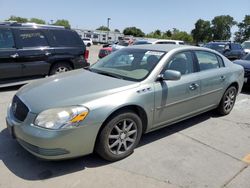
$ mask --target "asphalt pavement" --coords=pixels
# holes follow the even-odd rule
[[[196,188],[216,188],[220,187],[235,188],[250,188],[250,118],[249,114],[250,108],[250,89],[245,89],[238,97],[234,108],[230,115],[221,117],[216,115],[214,112],[209,112],[145,135],[143,136],[139,146],[135,150],[133,154],[127,158],[118,162],[113,163],[109,163],[101,159],[95,154],[75,159],[55,162],[43,161],[36,158],[23,149],[16,141],[11,138],[7,131],[5,122],[6,110],[13,96],[20,86],[0,89],[0,187],[7,188],[38,188],[50,187],[71,188],[100,187],[104,188],[117,187],[121,188],[130,187],[154,187],[159,188],[163,187]],[[90,49],[90,62],[93,63],[98,59],[97,57],[100,46],[92,46]]]

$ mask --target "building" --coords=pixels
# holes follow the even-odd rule
[[[91,38],[94,44],[95,43],[102,43],[100,44],[109,43],[113,43],[118,41],[124,38],[124,34],[118,32],[108,31],[92,30],[78,29],[74,29],[81,37],[82,38]]]

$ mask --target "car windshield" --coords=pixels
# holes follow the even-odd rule
[[[225,44],[221,44],[220,43],[216,44],[209,44],[205,45],[205,47],[213,49],[217,51],[223,51],[225,47]]]
[[[90,71],[101,74],[126,80],[135,81],[141,81],[145,79],[151,72],[166,52],[150,50],[142,49],[131,49],[124,48],[109,55],[102,59],[101,59],[90,67]]]
[[[245,49],[250,49],[250,41],[246,41],[248,42],[243,42],[242,44],[242,48]]]

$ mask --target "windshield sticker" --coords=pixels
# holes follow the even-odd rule
[[[164,52],[150,51],[148,51],[144,54],[149,55],[161,56],[165,53]]]

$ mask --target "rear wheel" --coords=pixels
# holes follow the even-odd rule
[[[220,104],[218,108],[218,111],[220,115],[226,115],[230,113],[233,108],[234,105],[236,100],[237,90],[235,86],[230,86],[226,91],[223,96],[221,100]]]
[[[115,161],[120,160],[128,156],[133,153],[134,148],[137,146],[140,140],[142,133],[142,123],[140,118],[135,113],[131,112],[122,112],[124,113],[120,113],[114,117],[109,121],[107,123],[103,129],[102,129],[97,141],[96,150],[97,153],[103,158],[109,161]]]
[[[50,71],[50,75],[58,74],[60,73],[67,72],[71,70],[72,70],[72,68],[69,63],[61,62],[59,63],[55,63],[57,64],[53,65]]]

